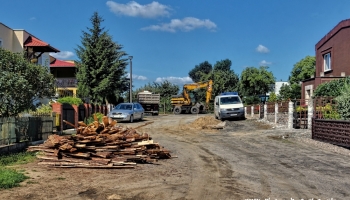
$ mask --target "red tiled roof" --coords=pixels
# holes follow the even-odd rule
[[[24,41],[24,46],[27,47],[46,47],[44,48],[45,52],[60,52],[59,50],[51,46],[47,43],[40,40],[32,36],[29,36],[25,42]]]
[[[50,63],[50,67],[75,67],[75,66],[74,62],[65,61],[56,59],[54,61]]]

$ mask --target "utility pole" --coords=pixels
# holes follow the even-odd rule
[[[130,80],[129,95],[129,102],[132,103],[132,62],[133,56],[130,56],[128,57],[130,61]]]

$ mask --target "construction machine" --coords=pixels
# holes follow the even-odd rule
[[[209,80],[210,81],[187,84],[186,83],[183,87],[183,93],[180,95],[173,95],[171,98],[171,102],[174,114],[187,113],[197,114],[201,112],[205,112],[208,108],[209,106],[209,102],[211,98],[212,89],[213,81]],[[205,104],[201,102],[197,102],[190,96],[190,92],[201,88],[207,88],[206,91],[206,100]]]

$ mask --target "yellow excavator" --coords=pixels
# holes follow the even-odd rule
[[[209,101],[211,98],[212,89],[213,81],[209,80],[210,81],[187,84],[186,83],[183,87],[183,94],[179,95],[173,95],[171,98],[171,102],[174,114],[187,113],[197,114],[201,112],[206,112],[204,111],[208,110],[209,105]],[[191,99],[190,95],[190,91],[196,90],[202,88],[207,88],[206,91],[206,100],[205,104],[204,104],[200,102],[196,102],[193,98]]]

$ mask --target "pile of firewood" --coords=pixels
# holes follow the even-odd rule
[[[38,151],[37,157],[41,160],[40,164],[58,167],[74,167],[97,168],[132,168],[138,163],[153,163],[160,159],[171,158],[170,152],[162,147],[158,143],[154,143],[151,137],[146,133],[139,133],[136,129],[142,126],[134,128],[119,126],[116,121],[112,120],[105,115],[102,119],[102,123],[99,122],[95,115],[95,121],[89,125],[79,121],[76,134],[63,136],[54,134],[49,136],[47,140],[43,144],[36,146],[29,146],[27,151]],[[65,123],[72,125],[71,123],[65,121]]]

